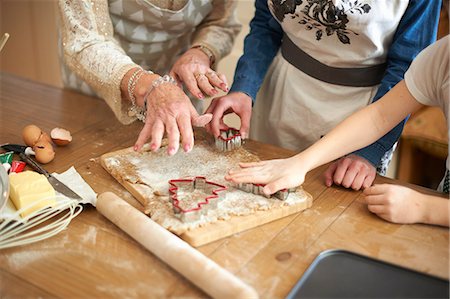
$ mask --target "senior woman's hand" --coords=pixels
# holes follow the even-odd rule
[[[144,127],[140,133],[136,145],[139,150],[145,142],[151,137],[150,149],[154,151],[158,150],[161,145],[161,141],[165,130],[167,132],[169,144],[166,152],[170,155],[174,154],[178,151],[181,134],[182,146],[184,151],[189,152],[192,148],[194,144],[194,138],[192,126],[203,126],[211,120],[212,115],[210,114],[199,116],[188,97],[184,93],[177,85],[170,83],[164,83],[152,89],[147,95],[147,114]]]
[[[161,82],[155,85],[154,82],[161,79],[160,75],[144,73],[137,82],[135,90],[136,101],[136,105],[143,107],[145,98],[147,103],[147,108],[145,122],[144,126],[139,135],[134,147],[136,151],[140,151],[142,147],[151,137],[150,148],[152,151],[156,151],[160,148],[162,138],[166,130],[169,143],[167,149],[167,153],[171,155],[175,154],[179,148],[180,136],[181,134],[182,147],[185,152],[189,152],[192,148],[194,144],[194,138],[192,126],[203,127],[212,120],[212,114],[199,115],[193,106],[190,100],[179,86],[175,84],[167,82]],[[129,73],[125,76],[129,78]]]
[[[204,97],[203,92],[210,96],[214,96],[218,94],[217,87],[227,93],[228,89],[228,84],[225,76],[216,72],[210,68],[210,59],[203,51],[197,48],[191,48],[182,55],[175,63],[170,72],[170,75],[176,79],[181,85],[183,82],[191,94],[200,99]]]

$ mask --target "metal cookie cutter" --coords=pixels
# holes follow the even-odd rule
[[[227,187],[213,182],[207,181],[205,177],[198,176],[191,179],[175,179],[169,181],[170,186],[169,191],[172,202],[175,215],[180,218],[184,222],[189,222],[199,220],[201,216],[206,214],[208,209],[213,209],[217,208],[218,202],[224,196],[218,192],[225,191]],[[195,197],[195,190],[201,190],[206,194],[212,194],[207,196],[200,201],[196,201],[194,206],[192,207],[183,208],[181,203],[182,199],[178,197],[185,192],[185,196]]]
[[[225,129],[221,129],[220,131],[220,135],[216,138],[215,139],[215,145],[218,150],[223,151],[229,151],[239,147],[242,145],[242,140],[240,132],[237,129],[233,128],[232,128]]]
[[[234,184],[234,187],[243,191],[257,195],[259,195],[263,196],[267,198],[274,197],[278,199],[283,201],[287,199],[288,195],[292,192],[295,192],[296,188],[284,189],[280,190],[273,194],[269,196],[264,193],[263,190],[265,184],[242,183],[241,183],[237,183],[239,184]]]

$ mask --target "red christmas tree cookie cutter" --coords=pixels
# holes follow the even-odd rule
[[[219,194],[220,192],[225,191],[228,187],[213,182],[207,181],[205,176],[197,176],[191,179],[174,179],[169,181],[169,191],[175,215],[180,218],[184,222],[190,222],[199,220],[201,216],[206,214],[208,209],[213,209],[217,208],[218,202],[222,198],[223,194]],[[195,207],[189,208],[183,208],[178,197],[180,189],[187,193],[193,193],[196,189],[203,190],[205,194],[210,193],[212,194],[207,196],[203,200],[196,203]]]

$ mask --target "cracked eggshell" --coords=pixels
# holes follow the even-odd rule
[[[34,146],[39,140],[41,136],[42,132],[40,128],[35,125],[28,125],[22,129],[22,136],[24,141],[27,146]]]
[[[35,153],[35,157],[37,161],[43,164],[49,163],[50,162],[54,159],[55,153],[51,144],[48,142],[41,140],[36,143],[33,147],[33,149]]]
[[[56,145],[60,146],[64,146],[68,144],[72,141],[72,137],[70,132],[69,131],[62,128],[54,128],[53,130],[52,128],[50,135],[52,140]]]
[[[52,140],[48,134],[46,132],[42,131],[42,133],[38,141],[43,141],[47,142],[51,144]]]
[[[52,141],[48,134],[41,130],[38,126],[34,125],[28,125],[22,129],[22,136],[24,141],[27,146],[33,147],[36,143],[40,141],[44,141],[50,143]]]

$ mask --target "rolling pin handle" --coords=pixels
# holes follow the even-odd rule
[[[165,229],[141,212],[113,193],[109,192],[98,195],[96,207],[98,211],[128,234],[135,240],[164,262],[181,274],[205,292],[214,298],[258,298],[258,294],[254,289],[220,266],[193,248],[187,243],[174,235]]]

